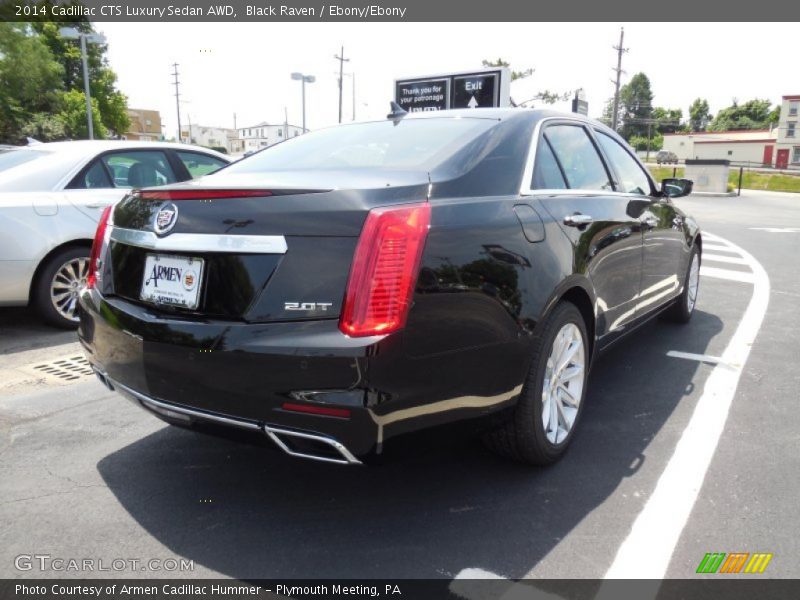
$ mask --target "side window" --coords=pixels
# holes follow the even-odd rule
[[[544,134],[564,172],[569,189],[597,190],[612,190],[613,186],[601,158],[588,134],[581,125],[555,125],[547,128]]]
[[[602,132],[597,132],[597,138],[603,150],[611,162],[621,180],[617,184],[618,191],[643,195],[651,195],[651,189],[650,180],[640,166],[618,142]]]
[[[212,173],[227,164],[227,163],[215,157],[195,152],[177,151],[177,155],[189,172],[193,179]]]
[[[164,153],[160,151],[125,151],[106,154],[102,159],[113,177],[114,188],[138,188],[162,185],[175,182],[176,178]]]
[[[114,186],[111,181],[105,168],[100,160],[95,160],[85,172],[70,183],[69,189],[90,189],[113,188]]]
[[[533,189],[566,189],[567,187],[563,174],[548,141],[542,136],[537,146],[534,167],[532,186]]]

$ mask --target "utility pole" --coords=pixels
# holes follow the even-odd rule
[[[180,101],[178,73],[178,63],[173,63],[173,67],[174,69],[172,75],[174,76],[174,80],[176,104],[177,114],[178,134],[177,138],[178,144],[182,142],[181,122],[180,113]]]
[[[83,33],[76,28],[68,27],[63,27],[59,29],[60,35],[66,39],[79,39],[81,52],[81,57],[83,76],[84,90],[86,106],[88,139],[94,140],[93,123],[93,114],[91,100],[88,59],[87,42],[98,44],[103,44],[106,40],[102,34],[96,33]]]
[[[339,89],[339,123],[343,122],[342,121],[342,100],[343,78],[343,63],[351,60],[344,58],[344,49],[342,45],[340,55],[335,55],[334,58],[339,61],[340,65],[338,81]]]
[[[622,61],[622,55],[629,50],[623,47],[624,33],[624,28],[621,28],[619,46],[613,46],[613,49],[617,50],[618,56],[618,60],[616,69],[611,69],[616,72],[616,78],[614,82],[615,84],[615,91],[613,104],[612,125],[612,129],[616,131],[618,124],[619,98],[621,76],[624,72],[621,67]]]
[[[233,118],[234,130],[237,130],[237,117],[235,111],[233,114]]]
[[[288,139],[289,137],[288,120],[288,108],[284,107],[285,116],[284,125],[284,140]]]

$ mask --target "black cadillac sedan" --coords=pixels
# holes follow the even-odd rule
[[[90,282],[82,293],[79,336],[101,381],[162,419],[184,427],[245,429],[267,437],[289,455],[351,465],[384,452],[395,437],[425,428],[459,422],[481,423],[488,446],[511,458],[535,464],[550,464],[564,453],[577,429],[587,392],[587,373],[596,353],[656,314],[684,323],[690,319],[697,299],[702,241],[695,221],[675,207],[670,198],[690,193],[692,182],[672,178],[657,186],[626,143],[608,127],[576,115],[524,109],[481,109],[392,115],[384,121],[352,124],[317,131],[276,145],[194,182],[132,192],[103,217],[92,249]]]

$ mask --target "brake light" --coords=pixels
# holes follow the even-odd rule
[[[415,285],[422,253],[430,222],[430,205],[426,203],[374,209],[369,212],[359,239],[349,277],[339,327],[342,332],[353,337],[387,334],[402,328],[405,324]]]
[[[220,189],[182,189],[180,190],[148,190],[136,192],[142,199],[163,200],[189,200],[261,197],[273,196],[273,192],[268,190]]]
[[[102,212],[95,234],[90,255],[89,266],[86,285],[90,289],[94,288],[98,279],[99,262],[104,249],[108,242],[107,233],[110,235],[110,230],[108,226],[111,219],[113,205],[108,205]]]
[[[352,412],[348,409],[320,406],[306,405],[290,403],[282,403],[282,410],[325,416],[329,416],[341,418],[350,418]]]

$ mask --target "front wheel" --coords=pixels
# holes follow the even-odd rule
[[[484,441],[492,450],[512,459],[536,465],[548,465],[558,460],[565,452],[572,439],[583,408],[590,354],[587,339],[587,329],[582,315],[573,303],[563,302],[555,308],[542,325],[542,330],[534,342],[533,362],[519,398],[513,417],[500,428],[487,434]]]

